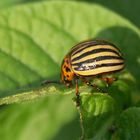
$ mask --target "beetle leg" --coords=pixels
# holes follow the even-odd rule
[[[88,81],[84,82],[89,86],[90,86],[96,89],[97,91],[102,92],[103,92],[96,84],[92,84]]]
[[[77,107],[80,106],[80,96],[78,84],[78,79],[76,77],[75,81],[76,87],[76,105]]]
[[[84,80],[82,77],[83,82],[89,86],[93,87],[94,88],[99,92],[105,92],[97,86],[97,85],[90,82],[84,78]]]
[[[113,83],[113,82],[117,80],[117,78],[113,77],[102,77],[101,80],[105,82],[107,86],[107,87]]]
[[[79,94],[79,90],[78,83],[78,79],[75,80],[76,86],[76,96],[80,95]]]

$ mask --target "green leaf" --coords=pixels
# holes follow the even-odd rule
[[[130,22],[119,15],[99,5],[92,3],[69,1],[47,1],[49,2],[33,3],[1,10],[0,15],[0,86],[0,96],[5,98],[0,99],[1,104],[5,104],[25,102],[24,104],[18,104],[5,106],[1,106],[0,121],[0,137],[4,140],[16,140],[35,139],[39,140],[52,139],[56,140],[69,139],[77,139],[80,135],[80,128],[77,123],[76,108],[72,105],[71,97],[66,93],[74,93],[74,88],[65,90],[51,84],[50,89],[54,88],[56,90],[48,90],[48,88],[40,92],[37,87],[40,86],[41,81],[45,79],[52,80],[59,80],[60,70],[60,66],[63,58],[72,46],[81,41],[91,38],[102,38],[115,43],[122,51],[126,60],[126,71],[120,74],[121,82],[118,82],[117,86],[113,85],[112,89],[110,89],[109,94],[114,94],[113,89],[119,89],[117,93],[121,96],[112,96],[113,98],[100,94],[95,96],[95,101],[92,97],[90,102],[93,102],[93,106],[89,105],[92,109],[95,121],[91,119],[87,125],[89,127],[93,124],[94,128],[88,129],[86,133],[86,137],[103,138],[112,122],[113,111],[112,113],[114,101],[120,106],[122,107],[124,102],[128,104],[130,96],[131,94],[134,103],[140,99],[139,93],[140,87],[139,71],[140,67],[139,54],[140,50],[139,45],[140,44],[139,39],[140,36],[139,29]],[[40,99],[35,102],[26,103],[25,101],[31,101],[42,96],[43,94],[44,99]],[[87,107],[87,99],[85,95],[85,102],[82,98],[84,104],[83,108]],[[21,92],[20,88],[27,89],[27,92]],[[102,104],[103,100],[107,101],[107,104]],[[96,112],[99,116],[99,119],[95,117]],[[85,88],[81,88],[80,90],[81,94]],[[97,106],[94,112],[94,106],[97,102]],[[99,111],[97,110],[103,107],[103,111]],[[107,110],[107,116],[104,111]],[[85,113],[85,119],[88,113]],[[131,90],[127,90],[129,86]],[[45,97],[44,95],[52,95]],[[95,127],[99,130],[95,131]],[[96,131],[98,135],[94,135]],[[109,116],[109,112],[112,114]],[[94,130],[92,134],[91,130]],[[88,90],[84,92],[89,92]],[[103,117],[104,123],[102,120]]]
[[[117,43],[119,47],[121,47],[126,57],[127,64],[132,63],[139,67],[136,63],[136,58],[131,59],[129,56],[133,52],[129,49],[125,49],[128,45],[128,43],[131,47],[133,42],[138,42],[138,29],[128,22],[119,16],[97,5],[91,5],[84,3],[80,3],[80,5],[75,2],[45,2],[47,3],[25,5],[1,11],[0,17],[0,39],[1,57],[0,78],[2,79],[0,83],[0,87],[1,91],[12,90],[18,88],[22,86],[31,85],[35,85],[42,79],[46,77],[49,78],[58,79],[60,71],[59,67],[64,56],[72,46],[79,41],[84,40],[88,38],[93,38],[97,36],[111,40]],[[131,73],[134,78],[138,79],[138,70],[133,70],[131,66],[127,65],[128,68],[132,69]],[[121,30],[128,33],[124,41],[122,41],[124,36]],[[138,54],[135,48],[132,55],[138,55]],[[57,9],[61,9],[59,14]],[[102,17],[97,19],[97,12],[99,17]],[[131,43],[127,39],[131,38]],[[104,22],[107,17],[108,21]],[[51,15],[55,15],[53,19]],[[79,31],[79,27],[83,29]],[[138,43],[135,43],[136,48]],[[93,20],[94,22],[94,29],[93,26]],[[122,24],[125,28],[121,27]],[[126,40],[128,42],[123,42]],[[75,16],[72,14],[75,13]]]
[[[131,108],[130,108],[126,110],[122,113],[118,122],[118,127],[115,135],[116,135],[115,139],[120,140],[139,140],[140,136],[140,122],[139,124],[140,120],[140,108],[138,107],[133,107]]]
[[[109,130],[111,126],[114,119],[116,113],[115,112],[117,108],[115,102],[111,97],[106,94],[100,94],[98,93],[94,94],[90,94],[90,93],[81,96],[81,104],[80,108],[81,118],[82,120],[81,124],[84,130],[83,134],[86,140],[88,138],[95,140],[99,140],[104,138],[105,136],[105,134],[109,133]]]
[[[5,8],[9,6],[12,6],[26,1],[24,0],[3,0],[5,1],[0,1],[0,8]]]
[[[131,92],[133,93],[133,91],[129,85],[129,84],[125,82],[122,80],[118,80],[109,87],[108,91],[113,98],[115,99],[117,103],[118,109],[120,109],[120,111],[129,107],[132,105]]]
[[[76,131],[72,133],[74,134],[70,136],[68,140],[75,139],[80,135],[79,129],[80,130],[78,122],[76,115],[76,110],[72,104],[71,97],[69,96],[64,96],[60,95],[62,96],[52,96],[48,99],[46,98],[32,102],[26,103],[27,104],[22,104],[6,106],[0,110],[0,126],[1,130],[0,133],[0,137],[4,140],[21,140],[32,139],[36,140],[55,139],[57,140],[57,137],[61,137],[58,139],[65,139],[66,135],[64,134],[70,134],[64,129]]]

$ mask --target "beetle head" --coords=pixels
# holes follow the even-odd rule
[[[68,87],[72,85],[72,81],[74,77],[74,72],[72,71],[70,61],[69,56],[66,56],[63,61],[61,67],[61,82],[65,84],[67,87],[68,85]]]

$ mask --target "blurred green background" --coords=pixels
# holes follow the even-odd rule
[[[121,111],[117,115],[119,116],[117,120],[119,129],[114,133],[104,133],[109,130],[101,124],[103,124],[102,116],[96,119],[94,130],[94,134],[98,134],[91,139],[98,140],[132,140],[139,140],[140,134],[140,127],[139,123],[140,117],[140,93],[140,71],[139,73],[140,67],[140,30],[139,32],[140,22],[139,14],[140,12],[140,1],[124,0],[105,0],[107,1],[100,0],[74,1],[67,0],[63,1],[57,0],[6,0],[0,2],[0,97],[6,97],[9,95],[14,95],[20,92],[20,89],[33,89],[39,86],[44,79],[59,79],[61,62],[64,56],[72,46],[81,41],[91,38],[104,38],[116,44],[122,51],[126,60],[126,72],[119,76],[127,82],[120,81],[110,89],[111,94],[116,93],[113,96],[117,103],[117,105]],[[55,95],[19,104],[4,105],[0,107],[0,139],[3,140],[77,140],[81,133],[79,121],[79,115],[75,106],[72,100],[73,95]],[[107,121],[107,125],[110,124],[110,115]],[[97,107],[94,108],[97,112],[99,106],[97,102]],[[126,109],[123,113],[124,105],[127,110]],[[102,111],[98,111],[100,115]]]

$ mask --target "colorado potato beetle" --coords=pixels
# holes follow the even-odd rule
[[[89,40],[80,43],[71,48],[71,49],[68,53],[64,58],[61,67],[61,83],[65,84],[67,86],[71,86],[73,82],[75,83],[76,87],[76,95],[79,99],[78,81],[79,79],[86,83],[86,84],[94,87],[98,90],[101,90],[95,84],[91,84],[89,80],[87,79],[90,77],[96,77],[101,76],[101,77],[106,74],[115,73],[113,72],[121,71],[124,67],[124,60],[120,51],[115,45],[107,41],[103,40]],[[109,84],[116,80],[114,79],[116,78],[107,78],[103,77],[102,80]]]

